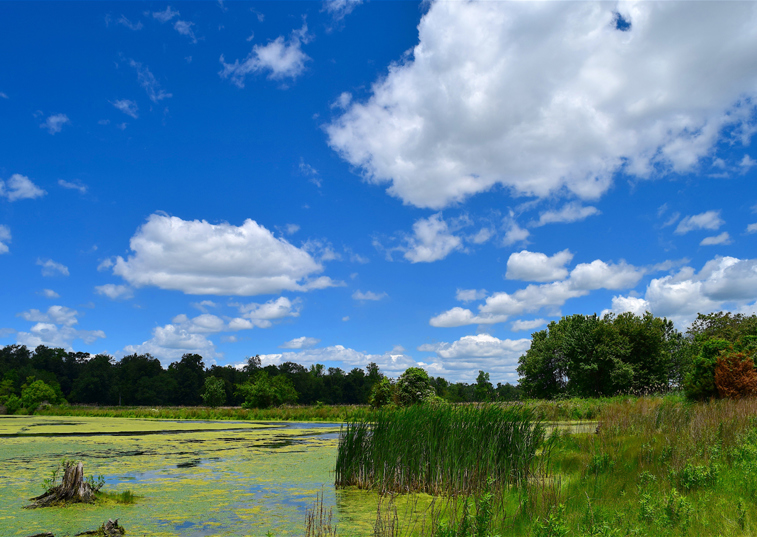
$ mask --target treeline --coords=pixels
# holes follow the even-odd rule
[[[753,363],[757,352],[757,316],[719,312],[699,315],[684,334],[676,330],[672,321],[647,313],[641,316],[630,313],[618,315],[572,315],[550,323],[546,329],[533,334],[531,347],[519,360],[520,387],[526,397],[549,399],[565,397],[598,397],[622,394],[640,394],[680,389],[691,399],[705,399],[713,397],[738,397],[755,394],[757,390],[757,372]]]
[[[110,356],[102,354],[92,357],[88,354],[43,346],[31,350],[20,344],[0,348],[0,404],[12,410],[21,408],[32,409],[40,402],[122,406],[173,406],[220,405],[265,407],[285,403],[312,405],[368,404],[374,387],[386,378],[375,363],[370,363],[365,369],[355,368],[347,372],[338,368],[315,364],[308,368],[292,362],[262,367],[259,356],[248,357],[244,368],[213,365],[207,369],[201,355],[188,353],[165,368],[151,354],[133,354],[117,360]],[[476,384],[452,383],[440,377],[428,378],[437,396],[451,402],[471,402],[519,399],[520,389],[509,384],[492,386],[488,373],[480,372]]]

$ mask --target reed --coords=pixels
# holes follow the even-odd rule
[[[476,405],[420,405],[402,409],[381,410],[365,418],[348,422],[341,428],[336,465],[336,487],[353,486],[385,492],[423,492],[435,495],[474,494],[492,487],[500,489],[526,482],[534,469],[537,453],[545,438],[545,427],[531,409],[488,404]]]

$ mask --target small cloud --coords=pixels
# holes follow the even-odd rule
[[[330,14],[335,22],[341,21],[345,17],[352,12],[355,8],[361,4],[363,0],[325,0],[323,3],[323,9],[321,10]]]
[[[746,229],[746,233],[750,234],[757,233],[757,223],[752,223],[754,224],[749,224]]]
[[[308,337],[302,337],[293,339],[279,346],[279,348],[290,349],[303,349],[312,347],[318,344],[321,340],[316,338]]]
[[[36,264],[42,267],[42,275],[48,277],[60,274],[64,276],[69,276],[69,271],[67,267],[50,259],[44,260],[38,258]]]
[[[62,131],[63,126],[71,122],[67,115],[63,114],[56,114],[48,117],[45,122],[40,125],[40,129],[41,128],[47,129],[50,134],[53,135]]]
[[[102,126],[108,125],[110,124],[110,120],[106,119],[102,119],[104,120],[98,120],[98,125],[104,125]]]
[[[716,230],[725,223],[720,217],[720,211],[715,211],[714,210],[694,215],[688,216],[681,220],[676,229],[674,234],[685,234],[691,231],[704,229],[711,230]]]
[[[724,245],[731,244],[731,239],[728,232],[724,232],[719,235],[705,238],[700,243],[701,246],[712,245]]]
[[[0,225],[0,254],[9,253],[9,248],[7,244],[11,242],[11,235],[10,228],[5,225]]]
[[[138,31],[142,29],[144,24],[140,21],[133,23],[127,18],[122,14],[117,21],[117,23],[122,25],[133,31]]]
[[[100,295],[105,296],[111,299],[128,299],[133,297],[133,291],[130,287],[125,285],[106,284],[104,285],[95,287],[96,292]]]
[[[161,100],[172,97],[172,94],[168,93],[162,89],[159,83],[147,66],[143,66],[140,62],[130,59],[129,64],[137,73],[139,83],[145,90],[148,96],[153,103],[158,104]]]
[[[135,119],[139,118],[138,117],[138,106],[136,102],[131,100],[125,99],[120,99],[112,102],[111,103],[113,106],[125,114]]]
[[[329,107],[333,109],[336,108],[344,110],[349,106],[352,100],[352,94],[348,92],[342,92],[337,98]]]
[[[247,75],[268,72],[268,78],[274,80],[295,79],[304,72],[306,63],[312,59],[301,50],[301,44],[306,44],[312,39],[307,30],[307,24],[303,23],[301,28],[292,31],[288,39],[282,35],[265,45],[255,45],[249,55],[241,63],[238,59],[232,64],[227,64],[223,55],[219,56],[223,69],[219,72],[220,78],[228,79],[240,88],[244,88],[244,82]]]
[[[152,17],[163,23],[167,22],[180,15],[179,11],[174,11],[169,5],[164,11],[158,12],[152,12]]]
[[[674,212],[662,225],[663,228],[668,227],[673,225],[678,221],[680,217],[680,213],[678,212]]]
[[[263,23],[265,19],[265,15],[261,12],[258,11],[253,8],[250,8],[250,11],[254,14],[255,14],[258,21],[259,22]]]
[[[58,185],[64,188],[74,190],[78,190],[82,194],[86,194],[88,187],[84,185],[79,182],[71,182],[61,179],[58,180]]]
[[[2,92],[0,92],[0,98],[5,99],[9,99],[8,95],[6,93]]]
[[[592,206],[582,206],[580,203],[572,202],[566,204],[557,211],[546,211],[541,213],[538,221],[531,222],[531,226],[538,227],[548,224],[555,223],[571,223],[584,220],[590,216],[602,214],[597,208]]]
[[[372,301],[379,301],[388,296],[387,293],[383,292],[379,294],[369,291],[364,293],[358,290],[352,294],[352,298],[356,300],[365,301],[367,300]]]
[[[45,195],[46,191],[37,186],[27,177],[20,174],[14,174],[8,179],[7,183],[0,180],[0,197],[6,197],[11,202],[23,199],[33,199],[41,197]]]
[[[348,316],[344,316],[342,319],[343,322],[346,322],[350,320],[350,317]]]
[[[198,303],[191,303],[191,307],[192,306],[206,314],[209,308],[216,308],[217,304],[210,300],[204,300]]]
[[[756,161],[749,156],[750,155],[745,154],[743,158],[739,164],[742,169],[742,173],[747,171],[751,168],[757,165],[757,161]]]
[[[100,262],[97,268],[98,271],[103,271],[107,270],[112,267],[114,263],[113,259],[109,258],[106,258]]]
[[[302,175],[309,177],[309,182],[314,183],[319,189],[322,185],[322,181],[319,176],[319,172],[314,167],[309,164],[305,163],[301,157],[299,165],[299,170]]]
[[[43,289],[39,294],[45,297],[46,298],[53,299],[58,298],[61,296],[59,294],[54,291],[50,289]]]
[[[531,233],[526,229],[520,227],[515,219],[514,212],[510,211],[509,216],[504,219],[503,223],[505,231],[505,235],[502,241],[502,246],[509,246],[519,242],[526,242]]]
[[[251,42],[254,38],[255,35],[253,31],[251,34],[251,35],[246,38],[247,43],[248,42]]]
[[[511,330],[515,332],[528,330],[530,331],[545,325],[548,322],[544,319],[535,319],[531,320],[518,320],[512,323]]]
[[[296,224],[287,224],[284,229],[286,235],[291,235],[297,232],[300,228],[300,226]]]
[[[456,300],[463,302],[468,302],[477,300],[481,300],[487,296],[487,291],[484,289],[479,290],[475,289],[457,289],[456,296]]]
[[[177,20],[174,25],[174,29],[180,34],[189,37],[193,43],[197,43],[197,39],[192,29],[192,25],[193,27],[195,23],[182,20]]]

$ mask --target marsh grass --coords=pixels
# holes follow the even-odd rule
[[[126,505],[130,505],[135,503],[138,497],[129,490],[118,492],[101,491],[97,492],[96,499],[97,502],[119,504]]]
[[[494,405],[459,406],[443,405],[418,405],[406,408],[378,411],[368,418],[349,422],[341,428],[336,465],[336,487],[353,486],[385,492],[423,492],[436,495],[452,495],[469,494],[485,490],[491,483],[500,488],[525,482],[532,474],[537,452],[545,438],[545,426],[527,409]]]
[[[617,398],[603,406],[598,433],[558,431],[538,450],[531,475],[526,479],[506,487],[493,486],[490,492],[475,491],[455,496],[438,496],[429,519],[434,522],[401,535],[444,537],[480,536],[491,537],[522,536],[539,537],[702,536],[757,536],[757,399],[717,400],[701,403],[689,403],[676,396]],[[401,512],[393,526],[403,526]],[[400,535],[390,531],[374,535]]]
[[[219,408],[199,407],[108,407],[77,405],[70,406],[52,406],[36,411],[37,415],[86,417],[149,418],[183,420],[224,420],[247,421],[314,421],[337,422],[360,419],[370,413],[369,406],[359,405],[284,406],[265,409],[246,409],[239,407],[223,407]]]

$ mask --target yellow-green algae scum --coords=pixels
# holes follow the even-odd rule
[[[0,536],[23,536],[51,530],[57,537],[94,529],[108,519],[119,519],[129,535],[201,537],[217,536],[300,535],[304,533],[305,510],[312,505],[318,492],[323,491],[326,507],[340,505],[340,533],[368,534],[371,521],[357,514],[375,512],[375,499],[361,494],[336,492],[333,487],[338,425],[229,422],[203,422],[109,418],[18,416],[1,416],[0,425]],[[103,475],[107,481],[103,490],[114,492],[129,490],[138,497],[135,504],[76,505],[32,510],[23,509],[30,498],[43,492],[43,481],[63,458],[83,460],[86,475]]]

